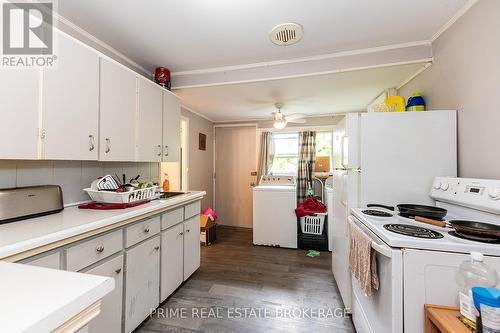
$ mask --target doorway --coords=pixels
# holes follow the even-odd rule
[[[256,125],[246,126],[215,126],[215,208],[219,218],[219,223],[223,225],[250,228],[252,228],[253,192],[252,184],[255,180],[253,174],[256,169]]]
[[[181,156],[180,167],[181,187],[181,191],[186,192],[189,190],[189,118],[181,116],[181,129],[180,136]]]

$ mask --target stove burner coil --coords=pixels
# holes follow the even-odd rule
[[[445,237],[441,233],[425,228],[420,227],[411,225],[403,224],[387,224],[383,226],[388,231],[404,235],[418,238],[433,239],[439,239]]]
[[[370,216],[381,217],[392,217],[393,215],[389,213],[383,211],[367,209],[368,210],[363,210],[362,213],[363,213]]]

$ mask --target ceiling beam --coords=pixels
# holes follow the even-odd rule
[[[383,67],[393,65],[426,62],[432,61],[432,49],[429,41],[422,41],[353,51],[341,52],[316,56],[235,66],[231,66],[172,73],[172,79],[173,89],[226,85],[238,83],[253,82],[326,74],[371,68]]]

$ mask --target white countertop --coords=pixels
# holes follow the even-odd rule
[[[114,280],[110,278],[58,270],[49,269],[14,263],[0,262],[0,331],[9,333],[22,332],[50,332],[75,316],[102,298],[114,288]]]
[[[70,207],[65,209],[59,213],[5,224],[0,225],[0,258],[6,258],[13,255],[49,244],[114,224],[127,219],[139,217],[144,214],[160,210],[165,210],[173,206],[198,199],[199,200],[207,193],[203,191],[192,191],[185,194],[167,199],[155,200],[149,203],[135,207],[118,210],[99,210],[79,209],[76,207]],[[0,298],[4,298],[1,294]]]

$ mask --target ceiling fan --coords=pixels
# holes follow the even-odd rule
[[[278,129],[282,129],[286,127],[287,123],[305,123],[306,121],[304,118],[307,116],[304,114],[296,114],[284,115],[281,111],[282,106],[283,108],[283,103],[275,103],[275,106],[277,110],[276,112],[273,112],[273,118],[274,122],[273,124],[274,128]]]

